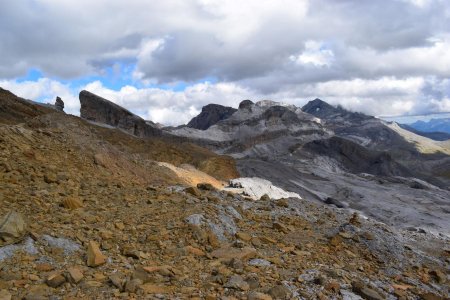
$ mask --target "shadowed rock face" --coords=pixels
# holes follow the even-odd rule
[[[252,105],[254,105],[254,103],[250,100],[243,100],[239,105],[239,109],[251,109]]]
[[[119,128],[129,133],[139,137],[160,136],[162,131],[150,125],[143,119],[138,116],[108,100],[84,90],[79,93],[79,98],[81,106],[80,113],[81,117],[87,120],[105,124]]]
[[[235,111],[236,113],[237,109],[231,107],[227,107],[220,105],[214,104],[210,104],[203,107],[201,112],[198,116],[193,118],[188,124],[187,126],[196,129],[205,130],[220,121],[229,118]]]
[[[316,100],[309,101],[306,105],[302,107],[302,111],[310,114],[322,119],[329,120],[333,121],[339,118],[344,118],[350,121],[354,122],[361,121],[369,119],[373,119],[374,118],[361,113],[355,112],[351,112],[339,106],[335,107],[331,105],[326,102],[319,99],[314,99]]]
[[[388,176],[403,176],[407,177],[412,175],[410,171],[394,160],[389,153],[385,152],[371,150],[361,146],[349,140],[335,136],[328,139],[317,140],[307,143],[304,147],[304,149],[313,153],[330,157],[341,163],[347,170],[353,173],[367,173],[375,175]]]

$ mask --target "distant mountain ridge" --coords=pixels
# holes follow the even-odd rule
[[[423,121],[417,121],[411,124],[409,124],[409,126],[419,131],[426,132],[444,132],[450,134],[450,118],[443,118],[435,119],[433,118],[427,122]]]
[[[450,139],[450,133],[444,132],[433,132],[421,131],[414,128],[410,125],[404,124],[399,124],[400,127],[416,134],[422,136],[429,138],[433,140],[440,141],[445,141]]]

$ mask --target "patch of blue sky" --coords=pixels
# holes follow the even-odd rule
[[[113,90],[118,91],[125,86],[132,86],[139,89],[144,88],[155,88],[165,90],[169,90],[177,92],[182,92],[187,88],[194,85],[207,82],[213,84],[218,82],[217,78],[209,76],[192,82],[180,81],[164,84],[146,84],[140,80],[135,79],[133,76],[136,66],[134,63],[129,64],[125,63],[117,63],[104,68],[96,74],[70,79],[66,79],[54,78],[46,76],[38,69],[34,68],[29,70],[26,75],[17,79],[17,82],[33,81],[37,81],[42,78],[47,78],[58,81],[74,90],[79,89],[94,81],[100,81],[104,87]]]

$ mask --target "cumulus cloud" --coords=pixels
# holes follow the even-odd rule
[[[6,1],[0,11],[0,72],[1,84],[30,98],[48,101],[58,93],[66,96],[71,112],[77,112],[77,92],[86,86],[147,118],[167,123],[184,122],[203,105],[212,102],[228,105],[235,105],[244,98],[258,99],[269,98],[302,104],[309,98],[321,97],[328,101],[373,114],[430,112],[448,110],[450,66],[450,6],[447,0],[387,0],[371,1],[349,0],[250,0],[241,2],[230,0],[191,0],[175,1],[117,0],[80,1],[58,0],[38,0],[34,1]],[[123,64],[134,66],[130,76],[135,81],[134,87],[128,80],[122,88],[108,89],[99,82],[92,82],[85,86],[73,86],[66,83],[73,79],[104,75],[107,68],[114,68]],[[31,68],[40,70],[45,77],[33,82],[18,82],[17,78],[25,75]],[[161,87],[175,86],[180,82],[188,87],[181,92]],[[204,83],[205,79],[212,79],[213,83]]]

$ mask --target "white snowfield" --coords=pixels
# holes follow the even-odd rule
[[[256,177],[244,177],[230,180],[230,187],[224,189],[226,190],[233,191],[237,189],[242,189],[242,193],[243,192],[250,197],[255,200],[259,200],[265,193],[272,199],[291,198],[297,198],[302,199],[299,194],[291,192],[286,191],[278,187],[273,185],[270,181],[260,178]]]

